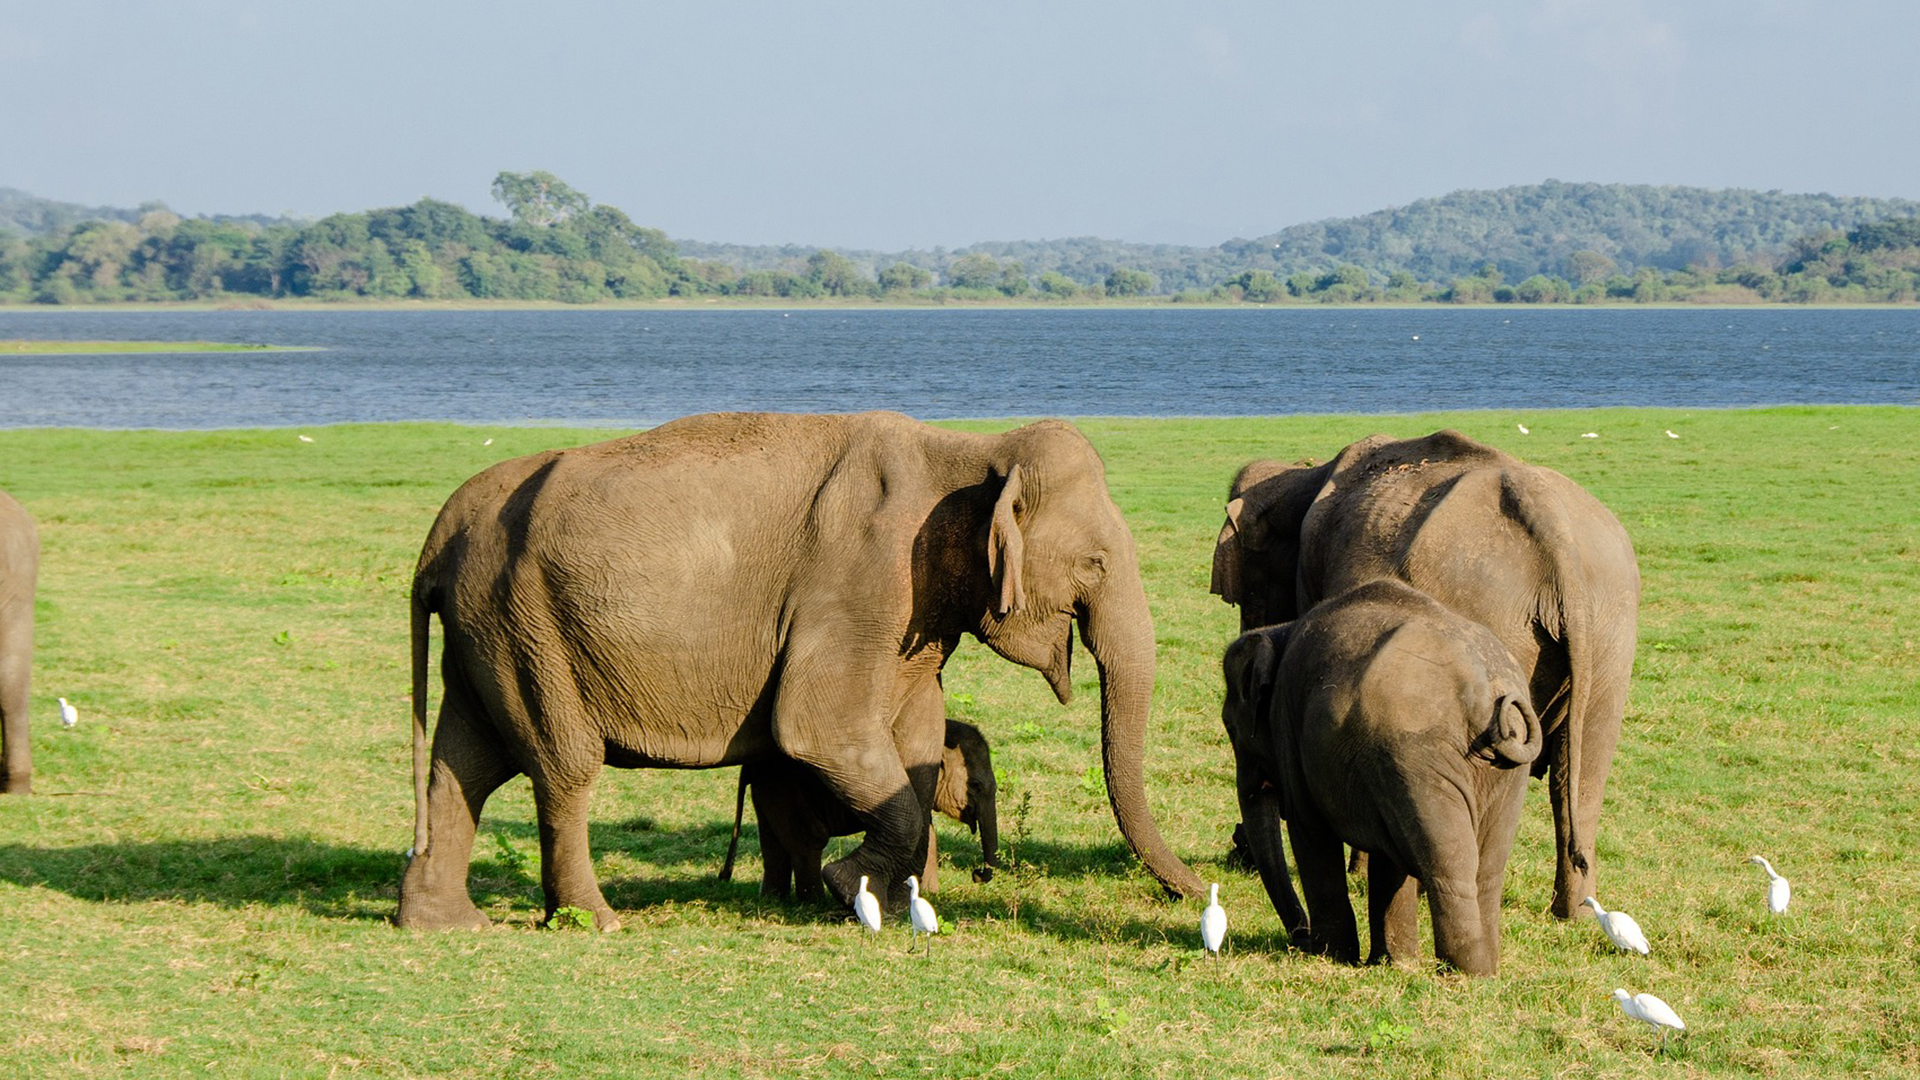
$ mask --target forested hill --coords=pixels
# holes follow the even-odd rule
[[[1920,294],[1920,201],[1693,188],[1559,183],[1463,192],[1353,218],[1317,222],[1212,247],[1132,244],[1095,238],[981,243],[954,250],[882,252],[678,242],[542,172],[498,174],[492,190],[510,216],[489,218],[439,199],[300,222],[254,215],[182,218],[154,202],[129,211],[60,203],[0,188],[0,301],[48,304],[261,298],[561,301],[576,303],[673,297],[860,298],[920,302],[1032,300],[1069,303],[1161,295],[1178,302],[1327,303],[1372,302],[1913,302]]]
[[[96,221],[136,223],[149,213],[166,209],[163,203],[156,201],[144,203],[133,209],[83,205],[44,198],[10,187],[0,187],[0,232],[10,231],[26,236],[42,235],[68,229],[83,223]],[[223,224],[240,223],[263,227],[286,224],[285,218],[266,215],[222,215],[210,215],[205,220]]]
[[[1693,187],[1549,182],[1536,185],[1463,191],[1357,217],[1297,225],[1254,240],[1229,242],[1221,248],[1244,260],[1271,259],[1266,268],[1290,272],[1349,262],[1383,274],[1402,268],[1425,280],[1448,280],[1492,263],[1511,281],[1538,273],[1565,275],[1569,257],[1582,249],[1600,253],[1628,272],[1645,266],[1664,270],[1778,263],[1800,237],[1820,231],[1845,232],[1862,224],[1891,217],[1920,215],[1920,201]]]
[[[1865,222],[1920,214],[1920,201],[1693,187],[1550,182],[1492,190],[1466,190],[1356,217],[1300,224],[1250,240],[1236,238],[1213,248],[1138,244],[1084,237],[1045,241],[984,242],[953,250],[885,252],[840,250],[869,272],[902,261],[942,274],[954,260],[973,254],[1021,264],[1030,276],[1053,272],[1082,283],[1098,282],[1115,267],[1130,267],[1152,273],[1161,292],[1204,289],[1249,271],[1266,270],[1280,277],[1356,264],[1378,281],[1405,270],[1424,281],[1447,281],[1494,265],[1508,281],[1540,274],[1574,278],[1580,271],[1569,263],[1576,252],[1598,252],[1620,271],[1779,264],[1789,256],[1794,242],[1814,232],[1845,232]],[[753,270],[781,268],[807,256],[811,248],[706,244],[679,240],[681,254]]]

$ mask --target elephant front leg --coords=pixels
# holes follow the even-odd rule
[[[1367,861],[1370,943],[1367,963],[1408,963],[1418,954],[1417,913],[1419,883],[1394,859],[1385,855],[1373,855]]]
[[[1314,949],[1346,963],[1357,963],[1359,959],[1357,928],[1346,881],[1344,854],[1341,841],[1317,814],[1301,813],[1288,822],[1288,831],[1308,912]]]
[[[472,847],[482,807],[490,794],[519,771],[509,763],[490,730],[482,729],[464,705],[451,696],[442,708],[433,743],[427,799],[427,842],[425,848],[414,852],[401,880],[396,924],[403,927],[428,929],[488,927],[490,922],[471,901],[467,886]]]
[[[605,899],[594,874],[590,849],[587,811],[592,787],[600,769],[597,761],[590,767],[583,764],[562,773],[546,772],[534,778],[534,792],[542,858],[542,883],[547,921],[561,908],[578,908],[592,913],[597,930],[605,932],[619,929],[620,921]]]
[[[883,708],[838,731],[807,720],[837,715],[834,709],[789,706],[785,688],[775,723],[776,737],[785,753],[816,768],[832,793],[866,825],[863,841],[851,853],[821,869],[824,883],[839,901],[850,905],[863,875],[887,912],[903,911],[909,899],[904,878],[924,867],[930,830],[930,809],[943,746],[944,706],[937,679],[926,679],[885,722],[889,710]]]

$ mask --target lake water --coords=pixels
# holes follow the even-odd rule
[[[199,340],[317,346],[316,352],[0,357],[0,427],[203,428],[411,420],[635,427],[711,410],[847,411],[889,407],[923,419],[975,417],[1230,415],[1643,405],[1717,407],[1797,403],[1920,404],[1920,309],[1410,309],[933,310],[145,311],[0,311],[0,338]]]

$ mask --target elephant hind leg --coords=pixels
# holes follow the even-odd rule
[[[1435,940],[1435,952],[1439,959],[1468,975],[1492,975],[1498,972],[1498,940],[1489,940],[1482,918],[1480,899],[1472,880],[1468,879],[1465,888],[1450,882],[1434,883],[1428,890]]]
[[[465,696],[452,690],[443,703],[434,736],[427,799],[428,842],[424,850],[415,852],[402,877],[396,924],[412,928],[485,928],[491,923],[472,903],[468,890],[468,873],[475,834],[482,807],[490,794],[519,771],[508,758],[491,729],[486,727]]]
[[[1417,908],[1420,888],[1418,880],[1413,877],[1394,859],[1385,855],[1372,855],[1367,864],[1370,937],[1368,963],[1409,963],[1418,953]]]

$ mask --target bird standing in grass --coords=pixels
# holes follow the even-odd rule
[[[72,728],[77,724],[78,716],[77,709],[64,698],[58,698],[61,722],[63,727]]]
[[[930,959],[931,943],[931,936],[939,932],[939,924],[937,916],[931,904],[920,895],[917,876],[911,875],[907,878],[910,897],[909,907],[910,927],[910,952],[913,951],[913,942],[918,935],[924,934],[928,936],[927,954]]]
[[[1777,873],[1768,860],[1758,855],[1752,855],[1749,861],[1761,866],[1769,877],[1767,899],[1770,912],[1776,915],[1784,913],[1790,901],[1791,889],[1789,881]]]
[[[853,905],[857,919],[869,932],[878,932],[881,928],[881,917],[879,904],[876,896],[868,888],[869,877],[862,874]]]
[[[1685,1030],[1685,1024],[1670,1006],[1660,998],[1648,993],[1630,994],[1625,989],[1617,988],[1612,992],[1621,1009],[1628,1017],[1647,1023],[1660,1033],[1662,1051],[1668,1030]]]
[[[1636,920],[1622,911],[1605,911],[1593,896],[1583,900],[1583,906],[1590,906],[1595,913],[1596,919],[1605,934],[1616,947],[1624,951],[1634,951],[1644,955],[1650,955],[1650,948],[1646,938]]]
[[[1225,912],[1218,901],[1219,885],[1213,882],[1210,887],[1210,900],[1201,917],[1200,928],[1203,944],[1210,957],[1218,954],[1224,941],[1227,923]]]

